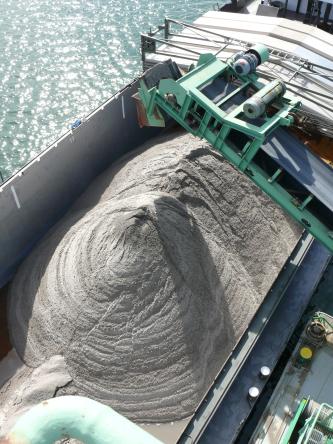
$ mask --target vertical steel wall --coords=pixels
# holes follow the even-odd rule
[[[66,134],[43,152],[0,187],[0,288],[11,278],[17,266],[37,242],[48,230],[68,209],[73,202],[86,188],[93,179],[113,162],[125,153],[132,150],[159,131],[155,129],[140,129],[137,122],[135,104],[132,96],[137,90],[137,81],[129,85],[95,111],[77,128]]]

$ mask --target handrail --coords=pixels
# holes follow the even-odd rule
[[[62,396],[45,401],[32,408],[19,419],[6,437],[0,440],[0,444],[50,444],[62,439],[76,439],[85,444],[160,444],[163,443],[109,407],[88,398],[77,396]]]

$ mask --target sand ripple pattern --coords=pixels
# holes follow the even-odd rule
[[[37,366],[53,355],[64,355],[73,383],[58,393],[81,393],[104,402],[136,421],[170,421],[186,417],[192,413],[252,317],[277,275],[300,234],[300,229],[247,180],[201,141],[187,135],[142,148],[109,169],[95,181],[48,237],[36,249],[21,267],[11,287],[9,310],[12,340],[19,354],[29,366]]]

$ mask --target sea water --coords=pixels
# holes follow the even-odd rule
[[[72,122],[88,114],[120,88],[133,79],[141,70],[140,47],[140,32],[146,32],[162,23],[165,16],[191,22],[205,11],[213,8],[213,0],[127,0],[0,0],[0,172],[4,179],[8,177],[69,128]]]

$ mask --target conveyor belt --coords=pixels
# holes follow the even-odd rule
[[[262,148],[271,158],[275,160],[282,169],[286,171],[301,184],[331,211],[333,212],[333,169],[319,157],[308,149],[299,139],[285,129],[279,128],[274,131],[273,135],[269,136]],[[221,94],[228,94],[233,91],[234,86],[230,84],[224,84],[222,89],[220,84],[211,84],[201,91],[215,103],[219,100]],[[223,110],[230,113],[233,109],[244,101],[244,96],[239,95],[234,97],[228,103],[228,107]],[[256,123],[255,119],[252,123]]]
[[[333,169],[305,146],[305,144],[284,127],[292,124],[292,113],[301,113],[299,100],[287,91],[280,97],[279,87],[284,89],[280,81],[275,80],[267,84],[258,81],[257,74],[252,73],[252,77],[239,77],[231,65],[239,62],[225,63],[212,56],[201,56],[196,69],[178,79],[162,80],[156,89],[148,89],[145,83],[146,73],[141,82],[139,116],[143,115],[144,124],[159,126],[165,123],[162,113],[157,114],[152,104],[170,116],[192,134],[205,139],[238,169],[248,175],[259,188],[267,194],[291,216],[308,230],[333,253],[333,192]],[[256,103],[268,94],[273,94],[266,104],[275,107],[275,113],[265,113],[265,109],[260,111],[254,119],[244,112],[244,104],[254,90],[256,98],[251,101]],[[177,98],[177,106],[172,102],[171,97]],[[255,46],[261,55],[263,48]]]
[[[279,164],[281,168],[285,170],[299,182],[321,202],[333,212],[333,169],[324,162],[316,155],[307,149],[307,147],[293,135],[287,132],[285,129],[279,128],[268,139],[262,148],[265,152]]]

